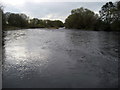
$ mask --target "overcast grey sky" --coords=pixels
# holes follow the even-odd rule
[[[97,13],[98,13],[100,9],[106,2],[111,1],[109,0],[1,0],[0,3],[2,3],[4,6],[5,7],[4,10],[6,12],[23,13],[24,13],[29,16],[31,17],[29,18],[33,18],[33,17],[41,19],[53,19],[51,20],[58,19],[64,21],[67,16],[70,15],[71,10],[77,8],[84,7],[89,9]],[[111,0],[113,2],[118,1],[116,0]]]

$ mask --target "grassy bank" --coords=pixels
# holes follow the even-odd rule
[[[27,29],[33,29],[40,28],[40,27],[28,27],[22,28],[24,27],[20,28],[22,27],[9,26],[6,26],[2,29],[6,31],[7,30],[14,30]],[[51,29],[59,29],[59,27],[45,27],[43,28]],[[41,27],[42,28],[44,27]]]
[[[4,29],[2,30],[16,30],[21,29],[23,28],[12,26],[6,26],[2,28]]]

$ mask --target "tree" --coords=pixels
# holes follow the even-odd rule
[[[49,20],[41,20],[37,18],[34,18],[30,20],[30,27],[33,28],[45,28],[56,27],[54,28],[63,27],[64,26],[63,22],[59,20],[53,20],[55,21]]]
[[[39,19],[35,18],[31,19],[30,20],[30,27],[38,27],[39,21]]]
[[[107,30],[120,30],[120,1],[116,2],[115,3],[109,2],[102,6],[101,10],[99,11],[100,15],[100,20],[103,21],[104,25],[104,29]]]
[[[111,29],[114,30],[119,30],[120,32],[120,1],[119,1],[115,3],[115,9],[113,11],[113,18],[114,18],[112,23],[111,24]]]
[[[58,20],[53,20],[55,21],[51,21],[51,27],[57,27],[55,28],[61,27],[65,26],[64,25],[62,21]]]
[[[85,29],[93,29],[94,27],[95,22],[96,24],[96,20],[98,17],[99,16],[92,11],[88,9],[81,7],[82,8],[74,9],[71,11],[71,15],[69,15],[65,21],[65,27],[68,28]]]
[[[8,19],[8,25],[18,27],[22,27],[20,28],[24,27],[27,27],[28,26],[28,22],[27,17],[25,14],[16,14],[12,13],[7,17]]]
[[[106,4],[102,6],[101,10],[99,11],[100,15],[100,19],[105,22],[109,24],[112,23],[113,17],[113,13],[112,13],[115,6],[114,5],[112,2],[110,2],[106,3]]]

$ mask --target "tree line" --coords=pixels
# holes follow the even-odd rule
[[[108,31],[112,30],[117,31],[115,30],[119,31],[118,30],[120,31],[120,1],[118,1],[114,3],[110,2],[108,2],[104,5],[102,6],[100,12],[99,10],[99,15],[94,13],[94,12],[86,8],[80,7],[82,8],[74,9],[71,11],[71,15],[69,15],[65,21],[65,27],[67,28],[82,29],[86,29],[99,30],[103,30]]]
[[[19,12],[19,14],[7,12],[8,13],[3,13],[3,21],[2,19],[3,23],[2,22],[3,26],[3,30],[4,29],[9,26],[17,27],[22,28],[50,28],[52,27],[57,28],[65,26],[64,25],[62,21],[58,20],[44,20],[36,18],[31,19],[30,20],[28,16],[24,14],[20,14]]]
[[[9,30],[10,27],[25,28],[55,28],[64,27],[64,25],[62,21],[58,20],[44,20],[36,18],[30,19],[26,14],[20,13],[12,13],[8,12],[4,13],[3,11],[3,7],[4,6],[0,5],[0,11],[2,11],[2,28],[4,29],[8,28]]]
[[[2,19],[3,29],[9,26],[11,26],[23,28],[47,28],[56,27],[54,28],[64,27],[70,29],[77,29],[94,30],[103,30],[108,31],[112,30],[116,31],[120,30],[120,1],[118,1],[114,3],[112,2],[108,2],[104,5],[102,6],[100,12],[99,10],[99,14],[96,14],[92,11],[86,8],[83,8],[83,7],[71,10],[71,15],[70,15],[65,19],[65,23],[59,20],[44,20],[36,18],[30,19],[27,15],[23,14],[9,13],[11,12],[4,13],[1,5],[0,8],[2,10],[2,14],[3,18]]]

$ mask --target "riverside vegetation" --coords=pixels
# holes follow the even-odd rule
[[[99,10],[99,15],[94,13],[94,12],[86,8],[83,8],[83,7],[71,10],[71,15],[70,15],[66,18],[65,23],[59,20],[44,20],[36,18],[30,19],[27,15],[19,13],[18,14],[14,13],[6,12],[5,14],[4,12],[1,4],[1,9],[3,13],[2,12],[3,20],[2,18],[3,25],[3,29],[10,29],[27,28],[55,28],[64,27],[70,29],[78,29],[91,30],[95,30],[100,31],[98,30],[111,31],[120,31],[120,1],[118,1],[114,3],[112,2],[108,2],[104,5],[102,6],[100,12]]]

